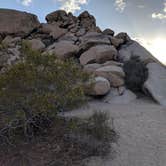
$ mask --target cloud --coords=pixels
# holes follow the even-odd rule
[[[143,5],[138,5],[137,7],[141,9],[145,8],[145,6]]]
[[[120,12],[122,13],[126,7],[126,3],[125,0],[115,0],[115,6],[116,8],[115,9]]]
[[[60,8],[68,12],[72,12],[73,13],[79,10],[81,10],[81,5],[87,4],[88,2],[88,0],[57,0],[61,3],[61,7]]]
[[[160,19],[161,20],[166,19],[166,2],[164,2],[164,8],[162,12],[163,13],[152,13],[152,18],[155,19]]]
[[[20,0],[20,1],[23,6],[30,6],[32,2],[32,0]]]

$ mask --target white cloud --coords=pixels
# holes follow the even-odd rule
[[[61,9],[65,10],[65,11],[74,13],[75,11],[80,10],[81,10],[81,5],[87,4],[88,2],[88,0],[59,0],[57,1],[61,2],[62,6],[61,4]]]
[[[156,19],[160,19],[161,20],[166,19],[166,2],[164,2],[164,8],[161,14],[161,12],[159,13],[152,13],[152,18]]]
[[[115,0],[115,6],[117,11],[122,12],[123,12],[126,7],[126,3],[125,0]]]
[[[137,7],[141,9],[145,8],[145,6],[143,5],[138,5]]]
[[[21,4],[25,6],[30,6],[32,2],[32,0],[20,0]]]

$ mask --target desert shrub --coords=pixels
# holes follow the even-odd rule
[[[26,137],[33,137],[36,130],[41,129],[48,126],[51,118],[56,116],[57,112],[69,110],[83,103],[85,99],[83,88],[83,84],[88,78],[87,74],[83,73],[80,67],[72,60],[63,61],[56,59],[54,55],[42,54],[38,51],[34,51],[25,43],[23,43],[22,48],[22,53],[24,57],[23,61],[9,67],[10,68],[0,75],[0,136],[4,138],[8,138],[9,134],[11,136],[15,130],[19,128]]]
[[[142,89],[142,87],[144,83],[147,79],[148,75],[148,71],[145,64],[139,59],[140,58],[136,56],[132,56],[130,60],[125,62],[123,68],[126,75],[125,80],[126,85],[130,90],[135,91],[141,91]]]
[[[117,141],[117,135],[114,130],[114,128],[111,124],[107,114],[105,113],[98,112],[93,114],[89,118],[65,117],[66,118],[57,116],[56,120],[48,130],[47,134],[42,135],[42,139],[39,137],[36,138],[36,144],[30,142],[26,144],[26,148],[19,142],[18,146],[12,150],[11,147],[5,155],[2,149],[4,148],[0,148],[0,163],[1,165],[1,160],[6,162],[10,160],[10,164],[6,164],[2,162],[5,165],[14,165],[13,163],[17,163],[15,165],[23,165],[21,164],[17,164],[21,161],[28,161],[29,165],[33,165],[33,162],[39,165],[45,165],[54,166],[58,165],[67,166],[83,166],[87,165],[86,163],[87,159],[93,156],[100,156],[105,157],[113,151],[110,143]]]
[[[68,124],[68,126],[70,133],[67,138],[71,143],[75,143],[81,148],[80,153],[86,154],[88,156],[86,157],[95,156],[103,156],[107,155],[110,151],[111,149],[111,142],[116,142],[116,141],[118,137],[117,133],[115,131],[113,124],[113,120],[111,120],[111,124],[109,117],[107,113],[99,112],[100,111],[96,112],[96,110],[89,118],[83,119],[75,118],[70,120]]]

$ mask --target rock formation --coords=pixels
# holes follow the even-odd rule
[[[116,33],[111,29],[105,29],[103,32],[98,26],[97,28],[95,18],[86,11],[82,13],[77,17],[71,13],[67,13],[63,10],[59,10],[51,13],[46,16],[47,23],[40,23],[35,15],[14,10],[4,9],[0,9],[0,69],[3,70],[6,66],[17,62],[22,56],[20,51],[22,40],[26,41],[32,45],[32,49],[41,51],[43,53],[52,53],[59,58],[63,60],[70,58],[76,58],[85,72],[91,73],[95,77],[93,89],[87,91],[87,95],[98,96],[106,96],[104,101],[111,103],[120,103],[118,102],[126,103],[131,101],[137,97],[130,91],[125,88],[125,74],[123,70],[123,63],[134,56],[138,56],[143,63],[146,64],[149,71],[149,77],[142,88],[147,92],[159,103],[166,106],[166,69],[144,48],[138,43],[130,38],[127,33],[122,32],[118,34],[114,35]]]

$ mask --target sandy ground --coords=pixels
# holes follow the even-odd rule
[[[91,115],[94,110],[98,110],[105,111],[114,119],[114,125],[117,132],[119,133],[120,137],[117,144],[114,144],[113,147],[116,153],[114,157],[111,155],[104,159],[94,158],[89,162],[88,166],[166,166],[166,109],[160,106],[149,99],[146,98],[142,99],[138,99],[130,104],[122,105],[116,105],[104,103],[100,101],[93,101],[88,104],[89,105],[82,108],[65,114],[65,116],[80,116],[82,117]]]

